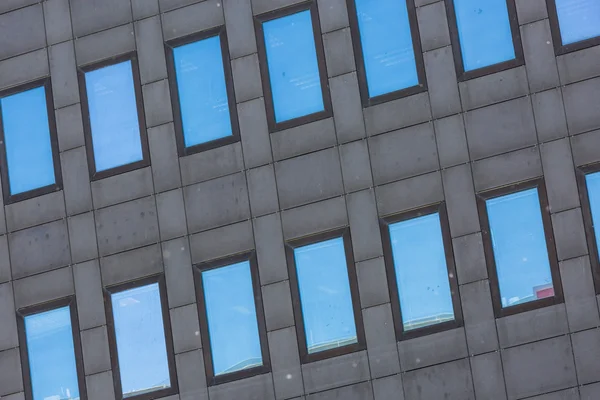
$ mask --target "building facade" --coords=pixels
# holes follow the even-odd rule
[[[600,1],[492,0],[484,5],[461,0],[5,0],[0,2],[0,168],[4,203],[0,213],[0,396],[1,400],[64,399],[261,400],[600,399],[600,269],[594,221],[600,217],[600,186],[596,186],[600,146]]]

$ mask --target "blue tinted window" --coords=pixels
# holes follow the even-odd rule
[[[419,84],[406,0],[355,0],[369,95],[373,97],[411,87]]]
[[[343,238],[338,238],[296,248],[294,253],[307,348],[309,354],[358,342],[357,337],[348,273],[348,268],[345,255]]]
[[[493,248],[502,305],[506,307],[528,302],[554,295],[553,285],[538,193],[537,189],[533,188],[515,193],[490,199],[486,201],[490,232]]]
[[[515,54],[507,6],[507,0],[453,0],[455,10],[464,70],[468,71],[477,69],[514,59]]]
[[[223,59],[220,37],[215,36],[209,38],[174,48],[173,52],[175,67],[185,146],[189,147],[232,135],[232,130],[224,70]]]
[[[562,41],[564,45],[592,38],[600,35],[600,1],[596,0],[556,0],[556,4]]]
[[[128,397],[144,393],[171,387],[160,294],[158,283],[152,284],[115,293],[111,295],[116,340],[121,383],[123,396]]]
[[[71,322],[70,306],[27,316],[24,318],[33,400],[46,400],[51,399],[74,400],[80,397]]]
[[[95,163],[98,172],[139,161],[143,159],[142,148],[131,61],[126,61],[85,73],[85,79]]]
[[[454,319],[454,313],[447,266],[439,214],[433,214],[391,224],[389,228],[393,259],[404,330],[406,331],[452,320]]]
[[[254,296],[253,285],[249,261],[239,263],[202,272],[202,279],[213,366],[215,376],[259,366],[263,364]]]
[[[307,10],[269,21],[263,23],[264,38],[275,117],[276,122],[281,122],[311,114],[324,110],[324,106],[310,10]]]
[[[586,183],[590,208],[591,209],[592,221],[594,228],[595,235],[597,247],[600,251],[600,172],[597,172],[586,175]]]
[[[1,98],[0,103],[7,160],[11,195],[25,192],[50,185],[55,184],[55,175],[49,125],[45,88],[43,86]]]

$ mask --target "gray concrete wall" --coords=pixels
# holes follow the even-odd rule
[[[51,74],[64,182],[64,190],[0,208],[0,398],[8,400],[23,400],[15,309],[73,294],[77,297],[89,400],[114,400],[112,373],[110,367],[102,287],[165,271],[173,330],[180,394],[167,398],[226,400],[308,399],[312,400],[483,399],[591,400],[600,398],[600,322],[573,167],[600,160],[600,46],[555,57],[544,0],[517,0],[526,65],[459,84],[456,80],[443,1],[417,0],[429,92],[362,109],[353,54],[331,50],[351,46],[345,0],[318,0],[333,102],[334,117],[269,135],[258,69],[248,67],[258,63],[252,16],[296,0],[4,0],[0,2],[0,90]],[[545,176],[566,303],[500,319],[494,318],[474,193],[537,176]],[[442,200],[447,202],[465,327],[399,343],[395,341],[377,217]],[[368,350],[300,366],[290,300],[283,241],[342,226],[351,227]],[[255,248],[267,313],[272,373],[207,389],[200,341],[190,333],[199,330],[191,264]],[[182,158],[177,158],[163,41],[223,24],[227,27],[241,130],[241,142]],[[76,66],[133,50],[139,55],[152,166],[91,183],[88,176]]]

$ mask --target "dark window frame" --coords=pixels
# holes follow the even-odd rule
[[[591,207],[587,185],[586,176],[589,174],[600,172],[600,162],[594,162],[596,163],[587,164],[576,168],[576,175],[583,218],[590,261],[596,294],[600,294],[600,255],[596,238],[592,216]]]
[[[176,394],[179,392],[175,360],[172,331],[168,304],[166,283],[164,274],[159,274],[127,282],[109,286],[103,289],[109,346],[114,388],[115,398],[119,400],[123,399],[122,387],[119,363],[112,303],[112,294],[152,284],[158,283],[161,303],[161,308],[169,373],[171,387],[141,394],[127,397],[127,399],[138,400],[152,400]]]
[[[48,117],[48,121],[55,180],[54,184],[49,185],[13,195],[10,194],[10,184],[8,170],[8,165],[5,136],[4,132],[2,111],[0,103],[0,169],[2,180],[2,185],[4,204],[6,205],[29,199],[61,190],[63,185],[58,143],[57,129],[51,82],[51,77],[45,77],[1,91],[0,98],[20,93],[40,87],[44,87],[46,98],[46,105]]]
[[[194,273],[195,289],[198,308],[197,309],[199,318],[201,339],[203,344],[202,348],[207,382],[208,387],[268,373],[271,372],[271,364],[266,325],[258,267],[255,251],[251,251],[196,264],[193,269]],[[232,265],[233,264],[249,261],[253,289],[256,314],[263,365],[216,376],[214,372],[210,336],[208,328],[208,322],[202,277],[202,272]]]
[[[516,7],[515,0],[506,0],[509,20],[512,36],[513,46],[516,58],[506,61],[469,71],[465,71],[462,56],[462,50],[460,42],[457,21],[454,4],[454,0],[445,0],[447,16],[456,72],[458,81],[461,82],[514,68],[525,65],[524,55]]]
[[[137,53],[134,51],[111,57],[98,62],[95,62],[78,67],[78,76],[84,133],[88,166],[90,178],[93,181],[117,175],[142,168],[150,165],[150,157],[148,139],[146,128],[145,114],[141,81]],[[92,130],[89,111],[88,100],[85,78],[85,73],[120,63],[130,61],[131,63],[137,111],[142,154],[142,160],[127,164],[122,165],[98,172],[96,169],[92,136]]]
[[[584,49],[595,46],[600,45],[600,35],[591,38],[568,44],[563,44],[562,39],[560,26],[556,4],[556,0],[547,0],[547,8],[555,54],[557,56]]]
[[[179,157],[183,157],[189,155],[213,149],[240,141],[240,130],[234,89],[233,84],[233,77],[225,25],[173,39],[165,42],[165,49],[173,115],[177,148]],[[185,145],[185,141],[179,94],[177,83],[174,54],[174,48],[185,45],[204,40],[215,36],[219,37],[223,62],[225,82],[228,99],[229,114],[232,128],[232,135],[187,147]]]
[[[25,307],[17,310],[17,323],[20,348],[21,367],[23,380],[24,394],[26,400],[33,400],[33,390],[31,380],[31,375],[27,345],[27,339],[25,325],[25,317],[65,307],[69,307],[75,359],[79,391],[81,400],[88,400],[84,369],[83,356],[78,316],[76,300],[74,295],[70,295],[65,297],[40,304]]]
[[[271,11],[254,17],[255,34],[257,39],[257,45],[264,99],[269,131],[271,133],[275,132],[331,117],[333,116],[331,97],[329,89],[328,78],[323,42],[317,5],[315,0],[311,0],[289,6]],[[298,117],[278,123],[275,119],[274,103],[270,80],[270,75],[264,39],[263,23],[300,12],[310,10],[318,69],[320,77],[320,81],[324,110],[314,113]]]
[[[368,84],[364,59],[363,48],[361,38],[355,0],[346,0],[354,53],[357,71],[359,87],[363,108],[406,97],[427,91],[428,89],[422,48],[415,4],[414,0],[405,0],[407,5],[409,22],[417,72],[418,79],[419,83],[417,85],[394,91],[373,97],[369,97]]]
[[[495,317],[499,318],[524,312],[563,303],[564,299],[554,236],[545,183],[543,178],[536,178],[477,193],[477,204],[485,256]],[[554,296],[536,300],[512,306],[502,307],[499,283],[492,242],[486,204],[487,200],[534,188],[537,188],[540,209],[553,285]]]
[[[453,249],[452,240],[446,207],[444,201],[380,218],[380,227],[388,285],[396,335],[398,341],[411,339],[457,328],[464,325]],[[405,331],[402,318],[402,313],[396,277],[395,265],[393,254],[389,229],[390,225],[400,222],[408,221],[416,218],[438,213],[439,217],[446,263],[454,315],[454,320],[439,323]]]
[[[349,227],[345,227],[316,234],[288,241],[285,247],[295,323],[298,344],[301,364],[305,364],[361,351],[366,349],[366,339],[358,286],[358,282]],[[343,240],[353,312],[357,339],[355,343],[310,354],[308,353],[301,300],[294,253],[296,248],[342,237]]]

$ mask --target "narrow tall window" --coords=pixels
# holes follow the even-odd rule
[[[558,54],[560,54],[600,44],[600,2],[593,0],[548,0],[548,8],[553,36],[554,44]]]
[[[137,62],[135,57],[129,55],[82,68],[80,76],[80,88],[82,92],[82,106],[84,114],[84,126],[86,130],[86,143],[88,150],[88,161],[92,179],[98,179],[142,167],[148,165],[149,160],[141,92]]]
[[[86,398],[84,379],[76,311],[72,297],[40,306],[19,310],[19,328],[26,400],[45,400],[52,399],[77,400]]]
[[[200,265],[197,271],[199,293],[198,300],[206,369],[209,385],[216,384],[267,372],[270,366],[266,340],[266,331],[261,299],[257,265],[253,255],[243,255],[227,259]]]
[[[593,164],[578,168],[578,177],[579,190],[588,246],[590,254],[590,261],[595,282],[596,291],[600,293],[600,260],[599,256],[600,238],[600,164]]]
[[[61,183],[60,166],[58,154],[56,130],[52,100],[51,88],[49,79],[44,79],[30,84],[0,93],[0,139],[2,144],[0,154],[5,204],[51,192],[60,188]]]
[[[304,362],[309,362],[335,355],[364,349],[364,335],[359,300],[357,294],[357,284],[348,229],[329,233],[288,243],[288,266],[292,281],[291,289],[294,300],[297,334],[299,338],[301,356]]]
[[[232,76],[224,27],[215,29],[172,41],[167,44],[172,97],[179,152],[181,156],[227,144],[239,139],[236,106],[232,85]]]
[[[562,301],[562,293],[546,197],[545,187],[542,181],[536,180],[505,188],[479,194],[480,212],[484,242],[495,304],[496,314],[500,316],[556,303]]]
[[[361,90],[365,106],[405,95],[412,94],[425,89],[425,78],[414,0],[348,0],[348,4],[356,53],[356,58],[361,86]]]
[[[174,370],[174,359],[170,325],[163,278],[153,277],[145,280],[107,289],[106,300],[108,305],[107,316],[112,345],[111,347],[115,388],[117,399],[134,398],[150,393],[156,398],[170,395],[177,392],[177,382]]]
[[[446,0],[449,18],[453,19],[450,24],[458,76],[462,79],[466,79],[505,69],[514,67],[523,63],[522,50],[514,0]]]
[[[257,22],[257,31],[265,98],[271,131],[287,128],[310,121],[326,117],[331,114],[331,109],[320,29],[315,1],[308,5],[300,5],[259,16]]]
[[[396,327],[398,338],[409,338],[459,326],[462,322],[450,235],[444,203],[383,219],[382,234],[386,251],[386,262],[389,284],[393,293],[392,304],[396,317],[400,316]]]

